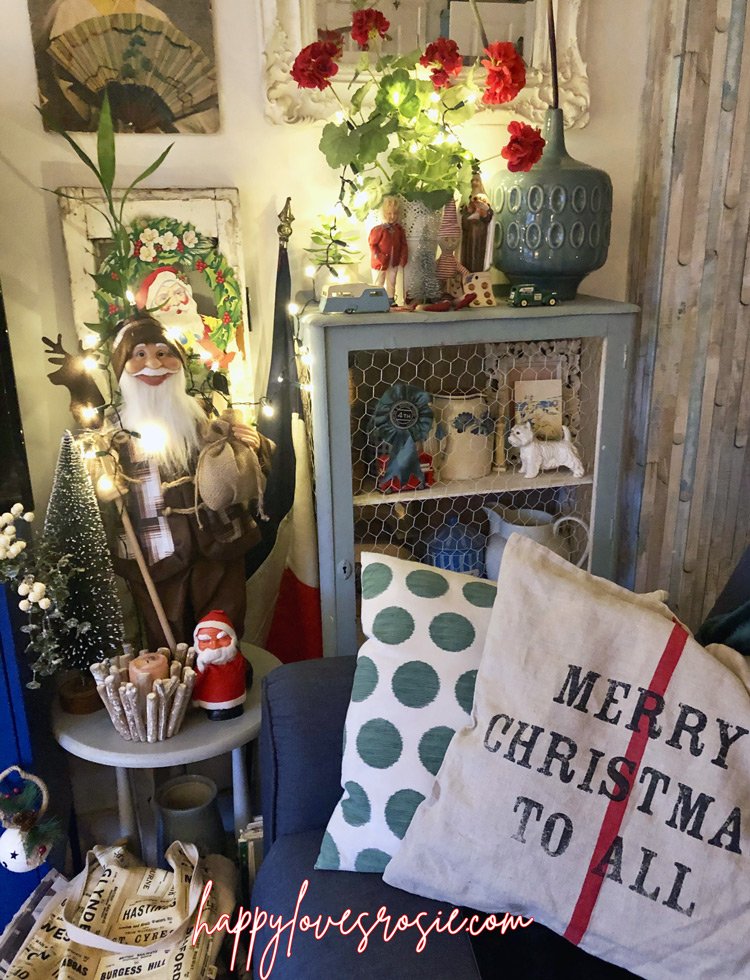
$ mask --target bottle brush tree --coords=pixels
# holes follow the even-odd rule
[[[62,661],[61,666],[86,670],[92,664],[119,651],[123,640],[123,618],[104,528],[94,490],[79,448],[69,431],[62,438],[44,529],[44,536],[48,546],[56,553],[70,556],[75,568],[68,581],[67,594],[60,610],[64,621],[78,627],[59,636],[59,655]]]

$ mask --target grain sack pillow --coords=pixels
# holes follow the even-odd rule
[[[496,584],[384,555],[367,553],[362,556],[362,626],[367,638],[359,652],[350,705],[345,723],[342,768],[343,795],[330,820],[316,865],[318,869],[381,872],[398,848],[417,807],[429,793],[451,737],[470,719],[475,679],[496,592]]]
[[[728,646],[701,647],[655,599],[638,596],[576,568],[527,539],[514,534],[505,548],[498,586],[502,601],[495,604],[476,684],[472,724],[453,739],[429,799],[420,808],[384,877],[389,883],[415,893],[487,911],[529,915],[595,955],[650,979],[750,977],[750,946],[745,939],[750,921],[750,664]]]

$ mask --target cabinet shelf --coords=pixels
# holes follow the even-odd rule
[[[527,479],[518,471],[509,470],[491,474],[481,479],[457,480],[436,483],[432,486],[422,489],[386,493],[376,489],[355,495],[353,501],[355,507],[402,502],[426,499],[436,499],[482,495],[501,494],[529,490],[592,485],[594,481],[593,475],[586,475],[577,478],[566,472],[549,472],[532,479]]]

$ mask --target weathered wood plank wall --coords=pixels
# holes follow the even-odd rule
[[[630,427],[631,445],[625,492],[625,528],[621,579],[639,590],[667,588],[676,613],[692,627],[699,625],[750,540],[750,245],[747,238],[750,209],[750,153],[748,125],[750,110],[750,17],[747,0],[653,0],[654,17],[644,120],[642,179],[637,202],[630,271],[630,294],[643,307]]]

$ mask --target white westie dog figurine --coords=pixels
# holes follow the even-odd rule
[[[578,450],[572,441],[570,431],[567,426],[563,426],[563,439],[551,441],[542,440],[535,438],[530,421],[512,427],[508,439],[510,445],[520,450],[521,464],[521,473],[525,478],[530,479],[537,477],[540,471],[553,470],[563,466],[570,469],[574,477],[583,477],[584,469]]]

